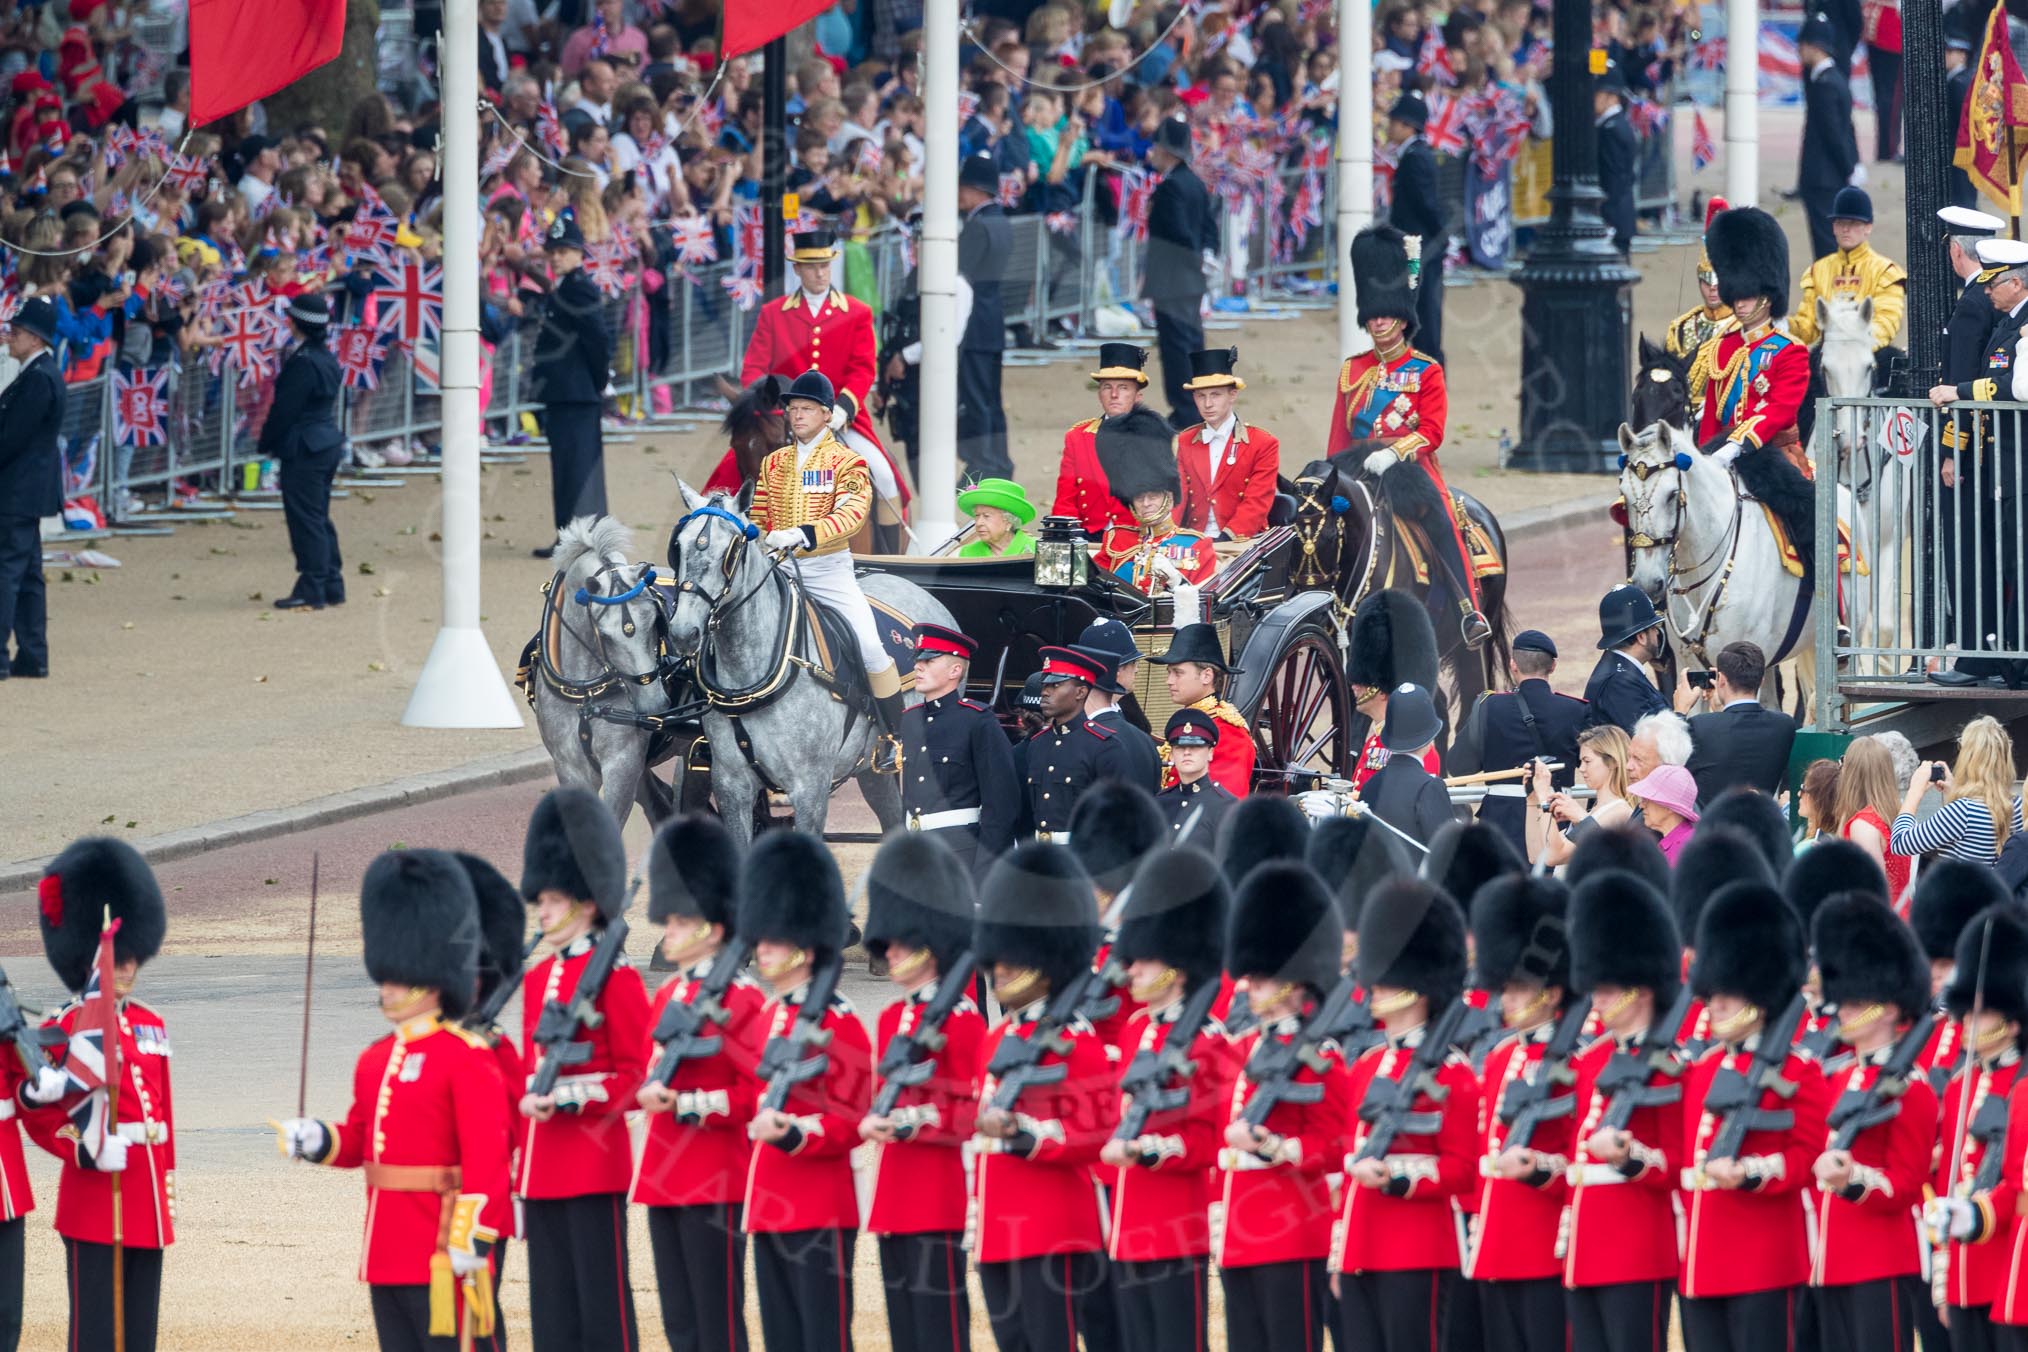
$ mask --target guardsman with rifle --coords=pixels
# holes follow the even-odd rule
[[[1127,966],[1134,998],[1144,1006],[1127,1024],[1120,1124],[1099,1156],[1111,1175],[1107,1257],[1113,1269],[1126,1352],[1159,1352],[1207,1346],[1211,1192],[1237,1065],[1215,1007],[1221,993],[1229,895],[1211,856],[1188,845],[1150,855],[1135,876],[1113,952]]]
[[[1481,1114],[1478,1219],[1463,1271],[1478,1289],[1486,1347],[1521,1352],[1563,1352],[1568,1342],[1557,1242],[1577,1124],[1574,1062],[1590,1012],[1590,999],[1571,994],[1567,888],[1555,879],[1523,875],[1500,878],[1479,891],[1471,904],[1476,986],[1498,994],[1504,1025],[1515,1033],[1489,1054],[1483,1079],[1486,1110]]]
[[[4,973],[0,970],[0,1352],[16,1352],[21,1334],[24,1302],[25,1216],[35,1207],[17,1118],[24,1111],[60,1102],[70,1078],[50,1062],[45,1041],[29,1024]]]
[[[446,850],[385,851],[367,870],[361,891],[361,925],[367,975],[379,984],[380,1011],[395,1027],[363,1052],[354,1071],[352,1108],[340,1123],[297,1118],[278,1124],[281,1151],[289,1157],[363,1172],[368,1192],[360,1275],[368,1285],[378,1345],[385,1352],[450,1352],[458,1347],[497,1346],[494,1244],[510,1216],[507,1108],[492,1048],[483,1037],[459,1025],[476,995],[479,953],[484,946],[476,897],[465,868]]]
[[[1071,838],[1072,816],[1079,798],[1101,780],[1127,777],[1126,749],[1112,730],[1089,721],[1084,710],[1089,693],[1105,672],[1101,659],[1069,647],[1044,647],[1039,654],[1042,660],[1042,710],[1047,723],[1026,743],[1026,798],[1037,841],[1068,845]]]
[[[978,875],[1011,844],[1020,794],[1012,748],[992,709],[965,696],[967,674],[978,649],[975,640],[955,629],[923,622],[913,630],[915,688],[922,700],[902,713],[899,733],[903,745],[902,800],[906,828],[935,836]]]
[[[1362,599],[1354,615],[1346,672],[1357,710],[1369,718],[1369,731],[1359,750],[1352,777],[1354,790],[1361,789],[1390,757],[1381,740],[1389,691],[1406,682],[1428,690],[1438,689],[1439,665],[1436,636],[1425,607],[1408,592],[1389,588]],[[1424,755],[1423,766],[1433,775],[1442,774],[1442,762],[1433,747]]]
[[[1577,1060],[1578,1128],[1569,1172],[1568,1218],[1561,1245],[1570,1352],[1666,1352],[1672,1303],[1679,1266],[1675,1198],[1683,1147],[1683,1064],[1674,1039],[1691,1001],[1680,980],[1682,947],[1672,911],[1663,896],[1643,879],[1619,870],[1604,870],[1580,881],[1569,900],[1572,990],[1589,996],[1601,1035]]]
[[[1806,1010],[1801,988],[1808,968],[1803,924],[1774,887],[1758,882],[1734,882],[1710,897],[1699,920],[1692,986],[1707,1002],[1713,1046],[1689,1069],[1684,1092],[1686,1237],[1683,1248],[1680,1304],[1687,1352],[1747,1352],[1790,1347],[1798,1297],[1811,1268],[1805,1211],[1798,1194],[1810,1185],[1812,1167],[1824,1144],[1830,1096],[1818,1067],[1793,1047]]]
[[[1354,1104],[1345,1059],[1329,1033],[1353,1001],[1354,980],[1338,975],[1342,942],[1339,916],[1324,882],[1300,862],[1272,861],[1256,867],[1236,890],[1226,953],[1226,966],[1240,984],[1258,1026],[1235,1039],[1234,1052],[1245,1066],[1233,1089],[1231,1115],[1219,1161],[1224,1223],[1214,1247],[1221,1275],[1228,1347],[1318,1352],[1324,1347],[1329,1290],[1325,1266],[1334,1228],[1329,1174],[1336,1171]]]
[[[1351,1067],[1351,1093],[1359,1107],[1347,1142],[1345,1200],[1333,1265],[1340,1302],[1339,1346],[1388,1352],[1443,1345],[1459,1283],[1454,1203],[1471,1191],[1478,1174],[1477,1123],[1481,1097],[1479,1082],[1453,1042],[1465,1007],[1466,939],[1464,916],[1448,894],[1420,879],[1400,878],[1381,883],[1368,897],[1360,919],[1357,972],[1386,1038]]]
[[[1081,1012],[1104,1044],[1109,1061],[1117,1067],[1133,1050],[1127,1037],[1129,1021],[1141,1010],[1141,1003],[1130,991],[1124,962],[1117,954],[1109,931],[1118,923],[1117,902],[1128,890],[1144,860],[1172,841],[1157,804],[1146,791],[1118,780],[1099,784],[1081,798],[1073,818],[1071,849],[1093,886],[1094,914],[1100,921],[1101,937],[1091,965],[1101,979]]]
[[[1827,1149],[1816,1158],[1816,1250],[1811,1279],[1823,1344],[1869,1352],[1909,1352],[1918,1312],[1927,1300],[1927,1256],[1919,1225],[1925,1187],[1932,1175],[1938,1113],[1935,1093],[1918,1063],[1932,1024],[1927,964],[1911,932],[1876,895],[1848,892],[1827,898],[1813,919],[1814,952],[1826,1000],[1839,1010],[1839,1040],[1854,1052],[1849,1064],[1832,1077]]]
[[[977,1218],[974,1251],[989,1321],[1002,1352],[1072,1352],[1078,1345],[1086,1295],[1103,1289],[1103,1238],[1090,1173],[1118,1121],[1117,1076],[1081,1007],[1097,983],[1091,964],[1099,937],[1090,879],[1067,848],[1036,842],[1019,846],[992,866],[983,888],[973,947],[977,962],[991,974],[995,996],[1007,1013],[989,1029],[982,1050],[986,1070],[974,1139]]]
[[[1128,343],[1101,343],[1098,369],[1091,374],[1102,416],[1077,423],[1065,432],[1051,515],[1076,517],[1087,535],[1098,539],[1114,526],[1132,529],[1136,523],[1129,504],[1114,496],[1097,445],[1096,432],[1104,418],[1121,415],[1140,405],[1148,380],[1145,370],[1147,350]]]
[[[836,992],[851,921],[836,861],[819,838],[797,831],[771,833],[754,846],[743,864],[738,887],[738,931],[753,943],[756,968],[773,993],[763,1011],[769,1033],[754,1073],[761,1092],[748,1132],[757,1144],[745,1187],[744,1220],[753,1251],[764,1344],[769,1352],[829,1352],[849,1345],[853,1308],[853,1255],[860,1218],[850,1157],[872,1097],[871,1043],[850,1002]]]
[[[968,1197],[962,1148],[973,1136],[986,1020],[970,997],[976,965],[970,950],[976,901],[971,869],[933,835],[896,834],[879,847],[867,876],[866,948],[887,960],[889,978],[903,993],[878,1015],[876,1072],[882,1082],[858,1134],[878,1147],[868,1227],[877,1238],[891,1343],[896,1352],[968,1352],[971,1320],[964,1239]]]
[[[1331,817],[1317,823],[1308,842],[1305,860],[1332,891],[1341,923],[1342,938],[1340,975],[1353,975],[1358,951],[1358,930],[1366,896],[1388,878],[1411,875],[1415,870],[1402,843],[1368,817]],[[1380,1039],[1362,990],[1357,1000],[1361,1035],[1349,1040],[1341,1031],[1340,1048],[1353,1060]]]
[[[628,1273],[626,1197],[633,1176],[633,1151],[625,1117],[643,1077],[648,1036],[648,1002],[642,977],[624,959],[627,862],[617,823],[598,796],[580,787],[559,787],[545,795],[530,818],[520,888],[553,952],[528,970],[522,982],[523,1058],[529,1082],[517,1105],[525,1124],[516,1187],[527,1251],[532,1340],[542,1351],[636,1346],[638,1337]]]
[[[171,1046],[162,1015],[131,996],[140,967],[156,955],[166,934],[166,910],[159,886],[138,852],[120,840],[88,837],[73,842],[48,865],[38,887],[38,918],[46,956],[59,981],[75,996],[46,1021],[61,1046],[104,1015],[102,1000],[118,1001],[118,1050],[104,1059],[118,1069],[112,1085],[65,1057],[66,1084],[57,1105],[36,1107],[25,1114],[24,1125],[36,1143],[61,1161],[54,1225],[65,1246],[69,1315],[67,1349],[111,1352],[122,1320],[126,1352],[153,1352],[156,1341],[164,1253],[174,1239],[176,1154],[170,1080]],[[113,992],[95,991],[86,1000],[107,919],[119,925],[113,936]],[[122,1291],[121,1314],[115,1315],[115,1286]]]
[[[1175,706],[1204,712],[1220,724],[1219,744],[1214,747],[1208,775],[1238,798],[1250,795],[1257,754],[1249,721],[1223,694],[1233,677],[1243,674],[1242,669],[1228,663],[1215,625],[1199,622],[1183,626],[1173,632],[1168,650],[1147,660],[1164,667],[1165,686]],[[1173,769],[1164,773],[1163,788],[1178,782]]]
[[[1165,745],[1169,748],[1168,765],[1177,782],[1156,796],[1173,832],[1180,833],[1194,814],[1198,816],[1195,839],[1207,845],[1218,840],[1220,823],[1240,799],[1208,774],[1222,735],[1218,721],[1202,709],[1184,708],[1173,713],[1164,728]]]
[[[1972,1056],[1942,1093],[1937,1178],[1924,1218],[1945,1250],[1932,1256],[1932,1293],[1950,1332],[1953,1346],[1985,1352],[1999,1345],[1994,1319],[2007,1292],[2017,1229],[2018,1175],[2009,1181],[2006,1169],[2020,1158],[2010,1102],[2020,1077],[2020,1029],[2028,1023],[2028,922],[2010,900],[1978,916],[1962,930],[1957,952],[1961,960],[1943,995],[1946,1014],[1961,1025]],[[2028,1140],[2028,1121],[2018,1128]]]
[[[1957,959],[1962,934],[1973,918],[1989,907],[2012,900],[1993,870],[1968,861],[1945,858],[1926,860],[1908,900],[1908,921],[1929,962],[1931,989],[1941,1001],[1960,969]],[[1962,1059],[1966,1031],[1958,1018],[1945,1021],[1947,1031],[1935,1033],[1923,1063],[1929,1068],[1931,1081],[1941,1097],[1945,1079],[1955,1075]]]
[[[742,1204],[754,1148],[747,1134],[758,1092],[752,1075],[759,1056],[764,996],[744,971],[752,947],[736,935],[735,896],[739,867],[738,849],[718,817],[700,813],[678,817],[656,832],[647,863],[649,921],[660,926],[660,954],[676,970],[654,995],[648,1011],[647,1076],[634,1097],[648,1119],[628,1201],[645,1206],[663,1327],[670,1344],[707,1352],[745,1352],[746,1243]]]
[[[1481,822],[1465,819],[1448,822],[1429,840],[1429,853],[1420,859],[1419,873],[1451,897],[1475,898],[1484,887],[1500,879],[1525,873],[1526,862],[1503,833]],[[1478,1072],[1482,1072],[1493,1049],[1513,1035],[1502,1017],[1498,991],[1468,982],[1462,996],[1466,1009],[1453,1042]],[[1467,1212],[1475,1211],[1477,1203],[1477,1186],[1462,1205]]]

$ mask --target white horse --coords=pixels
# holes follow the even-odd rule
[[[1732,471],[1698,450],[1688,431],[1660,421],[1637,434],[1623,423],[1618,434],[1623,453],[1621,476],[1632,582],[1644,590],[1664,618],[1670,644],[1679,663],[1686,659],[1707,670],[1716,654],[1730,642],[1751,641],[1767,656],[1767,674],[1761,693],[1764,702],[1778,702],[1774,671],[1782,660],[1793,660],[1805,701],[1814,681],[1814,600],[1804,602],[1800,580],[1783,567],[1774,533],[1758,503],[1745,498]]]
[[[1896,595],[1893,580],[1900,577],[1900,547],[1907,529],[1908,485],[1900,463],[1877,446],[1878,414],[1847,406],[1836,410],[1833,430],[1839,486],[1858,500],[1851,518],[1854,546],[1883,581],[1883,595]],[[1875,394],[1877,361],[1871,330],[1872,299],[1836,298],[1816,301],[1816,317],[1821,339],[1818,358],[1826,393],[1833,398],[1865,398]],[[1891,647],[1898,643],[1899,607],[1854,605],[1849,619],[1859,642]]]

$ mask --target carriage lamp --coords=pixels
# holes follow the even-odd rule
[[[1064,589],[1085,585],[1088,579],[1089,560],[1079,519],[1071,516],[1048,516],[1042,520],[1034,555],[1034,578],[1038,587]]]

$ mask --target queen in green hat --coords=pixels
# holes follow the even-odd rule
[[[963,545],[957,553],[960,558],[1005,558],[1033,556],[1036,546],[1035,538],[1022,528],[1033,521],[1038,509],[1030,502],[1022,485],[1015,481],[999,478],[985,478],[958,495],[959,508],[972,516],[976,538]]]

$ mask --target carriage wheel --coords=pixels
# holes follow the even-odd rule
[[[1258,771],[1267,773],[1266,785],[1292,792],[1312,786],[1299,781],[1304,777],[1350,777],[1353,753],[1350,738],[1351,705],[1335,643],[1321,632],[1301,632],[1278,655],[1252,719]]]

